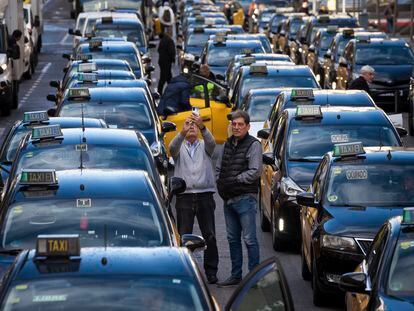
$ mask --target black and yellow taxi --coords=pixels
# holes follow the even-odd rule
[[[367,148],[364,142],[358,141],[358,137],[349,140],[340,135],[334,139],[339,143],[334,145],[331,151],[324,156],[314,175],[308,191],[297,195],[297,202],[301,206],[300,225],[302,236],[302,274],[305,279],[312,279],[313,291],[313,300],[316,305],[320,305],[329,294],[340,293],[339,285],[341,274],[354,271],[356,267],[373,249],[372,241],[384,222],[391,217],[403,214],[403,208],[414,204],[414,195],[411,185],[413,178],[414,168],[412,161],[414,154],[414,150],[397,147],[377,147]],[[385,255],[383,250],[375,255]],[[372,285],[376,286],[374,281]]]
[[[234,55],[243,54],[243,50],[250,49],[254,53],[265,53],[262,43],[258,40],[226,40],[225,36],[216,36],[215,40],[209,40],[205,45],[200,57],[201,64],[208,64],[212,73],[216,75],[220,75],[224,77],[225,72]]]
[[[363,38],[361,37],[349,41],[344,50],[343,55],[339,61],[339,66],[337,72],[337,88],[343,89],[348,87],[351,81],[359,77],[360,71],[363,65],[368,65],[374,68],[375,74],[373,81],[370,85],[370,91],[371,95],[377,104],[383,107],[389,106],[393,107],[395,111],[408,111],[408,101],[409,83],[412,71],[414,67],[414,54],[411,48],[405,40],[401,39],[379,39],[367,37]]]
[[[1,263],[5,270],[0,302],[3,309],[14,310],[40,309],[45,310],[68,309],[89,310],[97,309],[104,310],[181,310],[185,311],[200,310],[222,310],[210,291],[191,252],[205,248],[205,241],[200,237],[186,234],[181,237],[184,248],[166,247],[109,247],[112,228],[106,227],[107,236],[98,247],[90,247],[80,234],[66,234],[58,235],[51,233],[37,236],[35,249],[11,253],[3,258]],[[249,273],[230,298],[224,310],[238,310],[247,304],[251,308],[261,310],[271,305],[289,311],[295,310],[282,267],[277,259],[273,257],[266,260]]]
[[[324,154],[332,149],[334,144],[341,142],[361,141],[367,146],[401,146],[402,142],[394,126],[383,111],[376,107],[323,107],[316,105],[304,104],[291,108],[285,109],[273,126],[267,139],[263,143],[263,161],[265,165],[262,173],[259,204],[262,230],[266,231],[270,229],[272,234],[272,243],[275,250],[284,250],[289,242],[300,240],[300,207],[295,196],[307,189]]]
[[[106,169],[89,169],[78,166],[68,170],[40,169],[23,169],[14,178],[1,204],[1,231],[2,242],[0,247],[4,250],[17,249],[30,249],[34,247],[38,235],[51,233],[58,234],[70,233],[79,234],[85,246],[95,247],[104,245],[130,247],[178,246],[180,242],[174,225],[169,215],[163,198],[156,189],[156,186],[146,171],[138,170]],[[185,191],[185,183],[181,179],[171,191]],[[87,156],[87,150],[82,156]]]
[[[314,39],[308,49],[307,64],[313,71],[315,75],[318,82],[322,85],[324,85],[323,77],[324,78],[322,67],[323,69],[324,56],[331,44],[338,30],[338,26],[329,26],[326,28],[320,28],[317,32]]]
[[[336,89],[336,72],[338,68],[339,64],[339,58],[341,57],[345,47],[348,42],[352,39],[358,37],[383,38],[387,38],[387,34],[382,32],[366,31],[362,28],[340,28],[334,38],[329,48],[323,56],[324,59],[322,67],[323,73],[322,83],[323,88],[327,89],[329,88]]]
[[[358,27],[358,22],[356,18],[345,14],[335,14],[329,15],[321,14],[323,15],[313,16],[308,19],[303,27],[299,37],[297,37],[295,41],[292,41],[290,47],[291,51],[299,52],[299,57],[295,60],[299,62],[296,64],[307,64],[307,59],[308,49],[312,42],[319,28],[325,28],[329,26],[348,27],[353,28]]]
[[[245,96],[250,89],[267,88],[271,85],[272,87],[277,88],[289,87],[296,88],[319,88],[319,85],[314,75],[308,66],[296,66],[292,63],[284,62],[280,62],[276,65],[268,65],[257,62],[249,66],[240,67],[238,72],[234,79],[233,87],[229,89],[228,95],[231,103],[236,110],[241,104]]]
[[[3,186],[3,184],[7,179],[9,174],[17,151],[20,145],[21,141],[25,136],[27,134],[32,131],[33,127],[52,125],[58,125],[62,128],[78,128],[83,126],[86,128],[108,128],[107,124],[102,119],[84,118],[75,118],[69,117],[65,118],[61,117],[49,117],[46,111],[32,111],[30,112],[25,112],[23,116],[23,120],[16,121],[7,132],[2,144],[0,151],[0,170],[1,174],[0,185],[0,190]]]
[[[374,239],[371,248],[355,271],[346,274],[341,277],[339,285],[341,289],[347,291],[346,298],[346,306],[347,310],[367,310],[382,307],[388,310],[414,310],[413,302],[414,298],[414,286],[412,281],[412,277],[414,273],[412,262],[414,258],[414,212],[413,208],[408,207],[403,209],[403,216],[398,216],[390,219],[383,224]]]

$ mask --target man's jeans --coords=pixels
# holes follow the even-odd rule
[[[227,232],[227,238],[229,243],[232,266],[231,276],[234,278],[242,278],[242,270],[243,258],[241,236],[242,236],[248,252],[248,267],[250,272],[259,262],[259,247],[256,234],[256,222],[257,200],[253,194],[252,195],[246,194],[231,200],[230,203],[225,201],[224,206],[224,210]]]

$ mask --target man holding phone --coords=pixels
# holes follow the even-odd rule
[[[184,193],[177,195],[176,201],[177,221],[179,235],[193,233],[194,218],[197,217],[198,222],[202,235],[206,242],[207,248],[204,254],[204,267],[207,279],[210,284],[217,283],[218,254],[215,231],[215,219],[214,215],[215,203],[213,196],[215,190],[215,179],[214,175],[212,157],[215,147],[215,140],[213,136],[203,123],[197,107],[193,107],[193,113],[186,120],[182,129],[171,142],[169,146],[171,156],[173,157],[175,163],[174,176],[180,177],[185,180],[187,187]],[[200,131],[203,139],[197,138]]]

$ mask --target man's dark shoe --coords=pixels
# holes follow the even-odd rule
[[[218,277],[217,279],[216,275],[206,275],[208,283],[211,284],[216,284],[218,281]]]
[[[238,278],[230,277],[224,281],[220,282],[217,283],[217,286],[220,287],[229,287],[238,285],[241,281],[241,278]]]

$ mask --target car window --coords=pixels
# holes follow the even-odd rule
[[[389,232],[388,226],[384,225],[379,231],[372,244],[369,252],[367,256],[368,275],[371,281],[371,284],[375,284],[377,277],[377,273],[379,266],[381,257],[385,248],[386,243]]]

